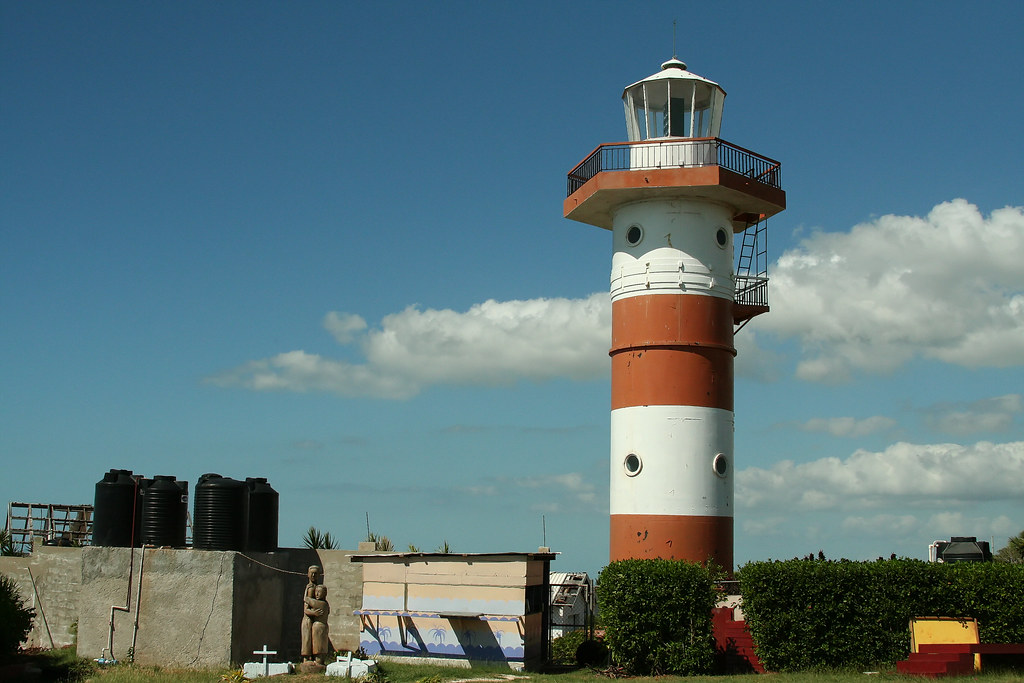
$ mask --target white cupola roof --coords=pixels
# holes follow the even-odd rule
[[[725,92],[718,84],[703,77],[688,71],[685,63],[674,57],[662,64],[661,71],[626,87],[623,92],[628,140],[633,141],[667,138],[710,138],[719,136]]]

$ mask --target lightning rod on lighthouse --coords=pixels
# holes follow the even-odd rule
[[[733,563],[734,410],[733,395],[734,330],[768,309],[765,236],[765,220],[786,208],[779,163],[719,138],[725,92],[718,84],[688,71],[686,64],[673,57],[657,73],[626,87],[623,93],[628,143],[603,143],[569,173],[564,217],[612,231],[613,250],[610,289],[612,304],[611,395],[610,559],[661,558],[714,563],[731,572]]]

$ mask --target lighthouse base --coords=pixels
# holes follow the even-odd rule
[[[682,560],[698,563],[704,563],[710,560],[731,574],[733,569],[733,518],[723,516],[627,515],[611,515],[610,532],[610,561],[629,559],[659,559]]]

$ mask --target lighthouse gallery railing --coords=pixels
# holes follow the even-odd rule
[[[676,139],[602,144],[567,175],[567,196],[571,195],[588,181],[602,171],[644,170],[649,169],[712,166],[717,165],[769,186],[781,189],[781,176],[780,163],[718,138],[703,138],[699,139]]]

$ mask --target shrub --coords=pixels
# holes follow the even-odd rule
[[[577,663],[576,658],[576,651],[585,640],[587,635],[585,630],[570,631],[552,640],[551,645],[551,659],[552,663],[560,665],[573,665]]]
[[[995,643],[1024,642],[1024,604],[1019,598],[1024,581],[1024,565],[989,563],[938,564],[909,559],[878,560],[873,562],[831,561],[818,559],[750,563],[739,571],[745,618],[758,649],[758,656],[769,670],[790,671],[818,668],[862,667],[888,664],[906,657],[909,650],[909,619],[919,616],[975,617],[978,621],[981,641]]]
[[[9,657],[17,652],[21,643],[27,636],[31,629],[34,612],[31,608],[26,607],[18,591],[17,584],[7,576],[0,574],[0,659]]]
[[[659,560],[624,560],[611,563],[600,574],[598,585],[598,600],[606,631],[605,640],[613,661],[633,674],[664,674],[693,675],[711,672],[714,662],[714,643],[711,624],[711,613],[716,598],[710,571],[700,565],[681,561]]]
[[[576,662],[578,666],[595,667],[606,665],[609,653],[607,647],[603,641],[590,639],[583,642],[577,647],[575,655]]]

